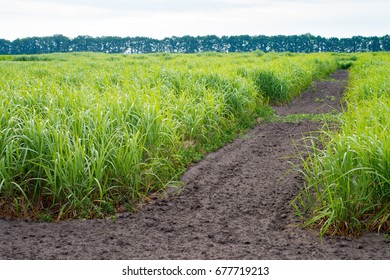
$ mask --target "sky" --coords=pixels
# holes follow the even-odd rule
[[[127,37],[142,36],[160,39],[167,37],[189,35],[193,36],[214,35],[220,36],[243,35],[298,35],[310,33],[316,36],[346,38],[359,35],[366,36],[381,36],[390,34],[390,0],[245,0],[0,0],[0,38],[11,40],[28,37],[39,36],[49,36],[60,34],[72,38],[82,35],[87,35],[95,37],[104,36],[114,36]]]

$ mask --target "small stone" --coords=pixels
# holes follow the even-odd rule
[[[285,219],[289,216],[287,214],[283,214],[279,217],[282,219]]]

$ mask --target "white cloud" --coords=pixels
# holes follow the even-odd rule
[[[277,1],[265,0],[145,0],[111,0],[37,0],[0,0],[0,38],[13,39],[18,37],[39,36],[46,36],[57,34],[73,37],[80,35],[102,36],[106,35],[123,36],[146,36],[160,38],[171,36],[194,35],[230,35],[247,34],[252,35],[303,34],[309,32],[315,35],[345,37],[356,35],[383,35],[388,33],[390,1],[382,0],[372,0],[368,2],[361,0],[281,0]]]

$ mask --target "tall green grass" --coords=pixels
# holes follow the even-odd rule
[[[327,59],[322,59],[330,54],[314,57],[309,62],[301,57],[290,53],[290,56],[275,61],[267,67],[254,69],[251,73],[256,84],[265,97],[269,98],[270,102],[274,104],[281,104],[291,102],[293,98],[299,95],[307,88],[311,85],[312,81],[323,78],[327,76],[338,68],[337,60]]]
[[[197,160],[205,153],[219,147],[233,138],[235,134],[254,125],[256,118],[272,113],[267,101],[281,101],[277,90],[269,90],[272,79],[258,80],[262,73],[271,73],[283,85],[283,96],[288,100],[309,85],[312,80],[323,76],[336,69],[337,65],[334,58],[329,54],[289,55],[266,54],[261,56],[255,53],[243,54],[166,55],[162,54],[125,56],[83,53],[18,57],[7,56],[7,60],[0,60],[0,196],[1,215],[24,216],[47,219],[86,218],[100,217],[117,211],[130,210],[136,202],[178,180],[180,175],[192,161]]]
[[[372,54],[359,55],[359,59],[355,62],[351,69],[351,79],[346,98],[348,109],[341,117],[341,126],[339,132],[326,131],[320,144],[316,141],[312,141],[314,152],[308,159],[303,161],[303,173],[308,185],[297,199],[294,204],[299,214],[307,220],[306,224],[318,226],[323,234],[348,234],[357,235],[366,230],[390,231],[390,86],[390,56],[386,53],[376,55]]]

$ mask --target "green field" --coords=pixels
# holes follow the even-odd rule
[[[303,173],[307,182],[306,187],[300,196],[294,202],[299,214],[307,219],[306,225],[314,225],[320,228],[322,234],[332,234],[357,235],[366,230],[390,231],[390,54],[358,54],[358,59],[351,69],[349,86],[345,98],[348,108],[340,117],[340,129],[336,131],[325,130],[315,151],[309,158],[301,159],[304,167]],[[316,146],[315,140],[312,145]]]
[[[132,210],[135,204],[153,193],[161,191],[167,186],[179,186],[179,178],[189,165],[231,140],[240,133],[254,126],[258,118],[267,118],[273,114],[270,104],[281,104],[289,102],[315,80],[323,78],[339,68],[352,66],[352,78],[347,97],[350,110],[341,117],[341,132],[329,134],[332,139],[327,149],[317,151],[311,158],[315,164],[306,162],[309,168],[324,168],[303,170],[308,180],[306,196],[297,207],[305,217],[309,213],[314,223],[321,221],[323,232],[338,225],[328,220],[323,209],[310,211],[302,210],[301,206],[312,209],[328,201],[329,183],[319,176],[331,167],[320,160],[328,158],[347,185],[341,186],[349,200],[355,200],[361,205],[360,198],[351,198],[351,193],[360,192],[357,186],[365,185],[374,190],[369,213],[376,218],[372,228],[388,226],[390,196],[389,192],[390,154],[387,133],[389,117],[389,73],[390,57],[387,53],[350,55],[326,53],[318,54],[268,53],[254,52],[232,54],[210,53],[185,55],[181,54],[119,55],[87,53],[57,54],[33,56],[0,56],[0,131],[0,195],[1,215],[36,218],[42,220],[103,217],[119,211]],[[350,161],[358,164],[347,167],[336,158],[326,157],[325,152],[335,155],[336,144],[340,144],[341,155],[355,143],[365,145],[365,141],[373,145],[373,156],[367,156],[369,165],[363,165],[364,159],[352,154]],[[367,132],[367,126],[372,128],[372,138],[361,138],[361,134]],[[372,177],[361,176],[357,173],[372,174]],[[373,170],[375,163],[382,170]],[[372,79],[374,71],[380,73]],[[313,189],[318,192],[313,198]],[[362,154],[368,150],[362,147]],[[371,158],[379,159],[376,163]],[[341,209],[345,206],[334,206]]]

